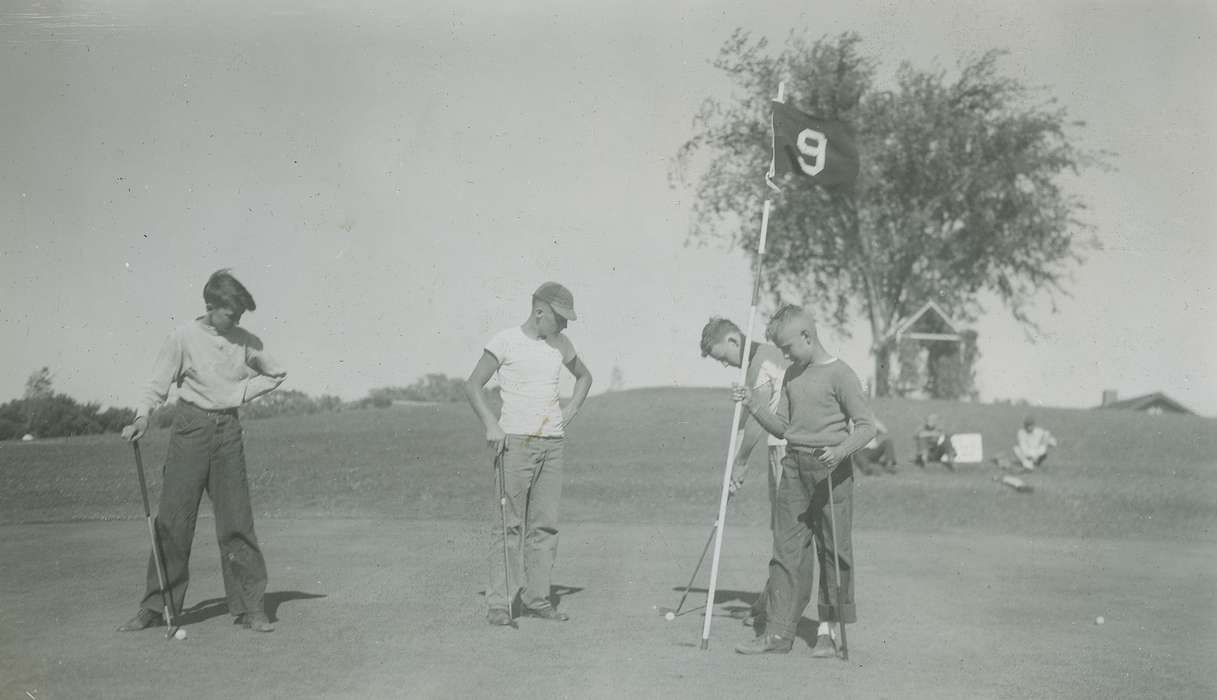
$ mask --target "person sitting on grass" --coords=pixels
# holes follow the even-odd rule
[[[137,442],[147,431],[150,413],[166,401],[171,386],[177,386],[179,410],[175,413],[163,473],[163,482],[156,523],[175,617],[181,611],[189,579],[189,560],[201,495],[206,490],[212,502],[228,611],[241,625],[256,632],[271,632],[274,628],[263,608],[268,573],[254,528],[238,408],[281,385],[287,374],[264,350],[261,340],[238,325],[243,313],[257,308],[252,295],[227,269],[213,273],[203,288],[206,314],[179,326],[166,340],[153,364],[152,377],[138,406],[135,421],[123,429],[123,438]],[[163,605],[154,555],[149,555],[145,592],[138,614],[117,629],[128,633],[163,623]]]
[[[558,546],[558,516],[563,477],[564,433],[586,399],[593,379],[564,330],[576,317],[572,293],[561,284],[546,281],[532,295],[529,315],[523,324],[498,332],[486,345],[463,390],[484,427],[487,444],[494,454],[496,499],[504,495],[502,521],[495,517],[488,560],[487,621],[490,625],[515,627],[511,611],[518,591],[524,615],[550,621],[564,622],[569,618],[549,601],[551,577]],[[501,417],[495,416],[481,390],[497,372],[502,396]],[[572,398],[564,407],[559,404],[559,377],[564,366],[576,379]]]
[[[769,408],[767,396],[747,386],[736,386],[732,394],[770,434],[787,440],[787,452],[777,493],[774,521],[775,549],[767,607],[767,623],[764,633],[735,648],[741,654],[790,653],[796,628],[810,597],[811,586],[801,578],[808,569],[802,558],[817,556],[820,573],[818,615],[821,625],[812,657],[829,659],[840,654],[841,625],[856,621],[853,571],[855,564],[851,539],[853,476],[851,456],[875,436],[874,419],[857,375],[845,362],[829,354],[820,342],[813,317],[800,306],[784,305],[768,324],[767,336],[789,360],[776,413]]]
[[[1049,449],[1057,446],[1057,442],[1054,436],[1047,430],[1037,425],[1033,416],[1029,415],[1024,420],[1023,427],[1018,430],[1016,444],[1013,449],[1015,455],[1025,470],[1032,471],[1042,465],[1048,455]]]
[[[891,474],[897,473],[897,462],[893,440],[882,422],[876,419],[875,423],[876,435],[869,443],[853,455],[854,467],[866,475],[877,475],[881,469]]]
[[[917,466],[924,468],[930,463],[941,463],[949,470],[953,471],[956,452],[951,440],[951,436],[938,426],[938,415],[931,413],[925,419],[923,427],[914,436],[916,455],[914,461]]]

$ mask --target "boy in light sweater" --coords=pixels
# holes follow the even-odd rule
[[[258,337],[238,326],[243,312],[256,310],[255,301],[245,287],[225,269],[211,274],[204,287],[205,314],[176,328],[161,347],[132,424],[123,429],[123,438],[136,442],[147,432],[150,413],[166,401],[171,386],[176,386],[179,409],[172,425],[156,522],[174,614],[181,612],[189,579],[189,561],[201,495],[206,490],[213,505],[228,610],[242,626],[258,632],[274,631],[263,607],[267,578],[266,567],[254,529],[238,407],[280,386],[287,374],[265,351]],[[118,631],[136,631],[164,623],[163,606],[154,556],[149,556],[145,593],[136,616],[121,626]]]
[[[813,657],[826,658],[836,657],[841,623],[855,622],[852,544],[851,540],[853,475],[850,456],[875,436],[874,419],[856,373],[842,361],[829,354],[820,343],[813,318],[799,306],[787,305],[776,312],[767,329],[767,336],[791,363],[784,376],[781,397],[776,413],[751,387],[735,387],[734,396],[769,433],[787,440],[787,451],[775,504],[774,531],[775,548],[767,612],[768,622],[765,633],[735,648],[741,654],[789,653],[797,625],[810,598],[810,586],[800,579],[804,557],[817,556],[820,570],[818,620],[828,623],[828,634],[818,634]],[[837,595],[835,557],[840,559],[840,599]],[[828,479],[832,480],[832,503],[829,498]]]

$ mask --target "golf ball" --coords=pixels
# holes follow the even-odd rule
[[[187,631],[183,628],[179,628],[174,634],[174,638],[178,640],[185,640],[187,637]]]
[[[664,616],[666,621],[672,621],[674,620],[676,616],[675,616],[674,612],[670,611],[668,611]]]
[[[1096,617],[1095,622],[1098,626],[1104,624],[1105,620],[1103,616],[1100,616]]]

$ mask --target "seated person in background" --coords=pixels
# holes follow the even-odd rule
[[[1024,469],[1031,471],[1042,464],[1046,458],[1050,448],[1057,446],[1057,441],[1049,431],[1036,425],[1034,417],[1029,415],[1025,418],[1023,426],[1017,433],[1017,443],[1012,450]]]
[[[876,436],[861,449],[853,455],[854,467],[866,475],[873,475],[878,473],[880,467],[889,473],[895,473],[897,462],[893,442],[885,426],[876,418],[875,422]]]
[[[924,425],[914,436],[916,456],[914,462],[923,469],[929,462],[940,462],[950,470],[954,470],[955,449],[950,441],[950,435],[938,427],[938,418],[936,414],[930,414],[926,417]]]

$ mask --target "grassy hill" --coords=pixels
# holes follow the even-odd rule
[[[1151,537],[1212,541],[1217,532],[1217,420],[1189,416],[1158,416],[1112,411],[1038,409],[1035,414],[1063,443],[1043,472],[1028,477],[1037,491],[1020,495],[994,482],[992,466],[964,467],[957,473],[911,467],[911,435],[926,413],[935,412],[952,432],[981,432],[987,456],[1010,447],[1026,408],[945,402],[883,399],[874,408],[895,437],[902,466],[897,476],[861,477],[857,491],[857,528],[902,531],[965,530],[1038,536],[1060,534],[1094,537]],[[431,406],[407,406],[245,422],[246,444],[255,509],[259,517],[349,517],[481,520],[490,514],[491,471],[476,419],[463,403]],[[567,521],[707,524],[714,520],[732,407],[722,389],[638,389],[593,397],[571,430],[563,511]],[[0,443],[0,523],[127,518],[142,517],[130,448],[113,435],[31,443]],[[729,523],[765,524],[769,516],[759,449],[751,480],[731,508]],[[158,430],[144,440],[145,459],[155,493],[168,434]]]

